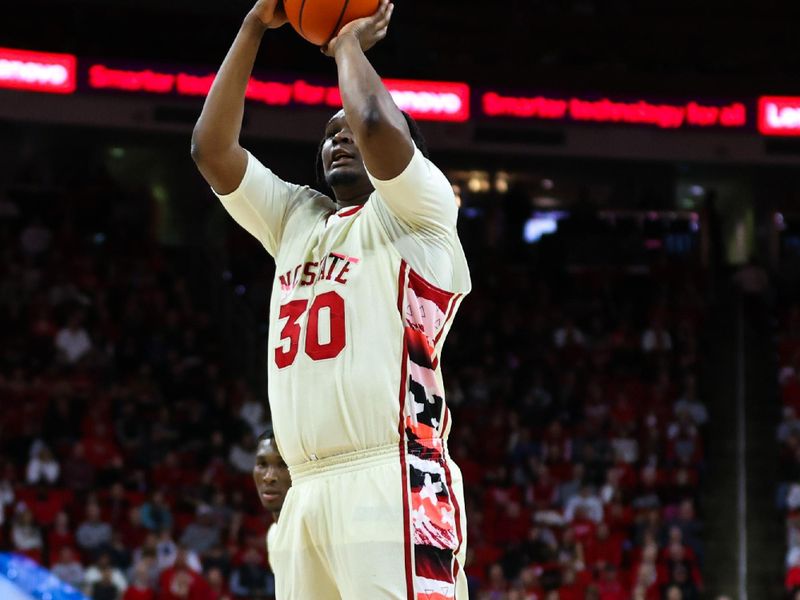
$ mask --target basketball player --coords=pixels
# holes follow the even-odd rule
[[[273,521],[267,533],[266,545],[269,557],[271,542],[275,535],[277,522],[287,493],[291,485],[291,480],[287,466],[279,454],[272,430],[267,430],[258,437],[255,464],[253,468],[253,478],[262,506],[272,514]]]
[[[347,24],[322,51],[335,59],[344,109],[327,122],[320,152],[321,169],[335,199],[307,187],[284,182],[241,146],[239,140],[247,83],[264,33],[287,22],[278,0],[259,0],[245,19],[209,93],[194,132],[192,154],[201,172],[232,217],[259,241],[276,262],[269,321],[269,397],[277,444],[293,479],[270,547],[277,577],[277,597],[281,600],[466,600],[463,492],[460,472],[449,456],[446,441],[452,420],[444,401],[440,362],[443,343],[462,298],[470,289],[469,271],[456,231],[457,207],[451,185],[415,142],[416,130],[396,105],[364,53],[386,35],[393,6],[384,0],[374,16]]]

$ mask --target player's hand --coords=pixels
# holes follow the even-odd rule
[[[336,49],[343,40],[349,37],[354,38],[359,42],[361,49],[365,52],[372,47],[386,36],[394,7],[393,3],[389,0],[381,0],[377,12],[371,16],[355,20],[345,25],[334,38],[321,48],[322,52],[328,56],[335,57]]]
[[[288,20],[283,5],[283,0],[258,0],[250,11],[250,15],[255,17],[267,28],[272,29],[280,27],[289,21]]]

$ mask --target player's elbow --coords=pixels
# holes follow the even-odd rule
[[[203,159],[205,153],[203,149],[202,137],[198,133],[197,127],[195,129],[192,135],[190,147],[190,154],[192,158],[196,165],[199,165]]]
[[[190,149],[190,154],[192,159],[196,165],[200,164],[202,160],[203,154],[201,150],[201,146],[194,141],[193,138]]]
[[[190,150],[190,154],[195,164],[199,166],[203,161],[207,159],[210,153],[209,150],[209,142],[208,137],[199,125],[194,128],[192,135]]]
[[[370,96],[359,112],[355,127],[358,133],[363,137],[374,137],[391,126],[390,112],[384,107],[379,99],[375,96]]]

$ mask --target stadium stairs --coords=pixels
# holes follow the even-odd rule
[[[783,528],[775,506],[778,452],[775,437],[780,407],[777,400],[775,354],[771,317],[766,304],[744,301],[734,290],[727,276],[718,283],[708,328],[708,372],[706,393],[709,404],[709,413],[707,478],[701,508],[706,526],[706,552],[704,568],[707,583],[705,597],[713,600],[722,595],[741,600],[739,593],[739,563],[737,418],[740,360],[744,362],[744,377],[746,434],[747,564],[747,600],[782,600]],[[741,340],[739,334],[740,317],[743,326]],[[740,346],[745,354],[739,357]]]
[[[762,299],[744,297],[741,301],[746,363],[745,377],[747,436],[747,457],[748,571],[748,598],[754,600],[775,598],[779,600],[785,597],[783,589],[785,523],[776,506],[779,446],[776,437],[781,411],[777,381],[777,358],[775,338],[775,322],[769,306]]]

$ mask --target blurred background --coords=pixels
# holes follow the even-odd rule
[[[454,420],[450,449],[466,476],[471,597],[486,600],[800,599],[800,189],[800,53],[795,38],[800,7],[778,0],[741,5],[715,1],[535,0],[494,3],[398,0],[389,37],[369,54],[401,106],[418,118],[436,162],[448,175],[461,205],[459,228],[475,282],[447,341],[443,369]],[[251,475],[256,437],[270,421],[266,397],[267,308],[274,265],[262,248],[227,216],[190,161],[189,141],[204,95],[250,4],[199,0],[30,0],[4,5],[0,26],[0,328],[0,594],[4,598],[178,599],[271,598],[263,537],[271,520],[258,503]],[[338,101],[334,64],[288,28],[267,33],[255,70],[242,134],[244,145],[287,181],[313,184],[315,148]],[[61,587],[41,566],[74,587]]]

